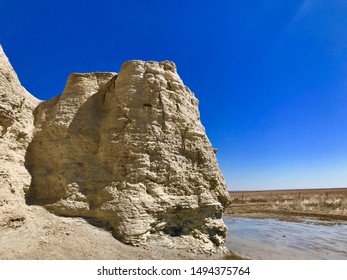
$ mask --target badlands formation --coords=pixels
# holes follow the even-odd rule
[[[119,73],[90,73],[70,75],[62,94],[43,102],[39,101],[22,87],[14,70],[0,47],[0,257],[5,258],[134,258],[193,258],[227,252],[225,241],[227,229],[222,220],[222,215],[229,201],[229,196],[212,147],[199,118],[198,101],[192,92],[183,83],[177,73],[175,64],[169,61],[159,62],[129,61],[124,63]]]

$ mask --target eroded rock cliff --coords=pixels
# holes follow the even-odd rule
[[[122,67],[119,73],[99,73],[73,74],[69,77],[63,93],[41,104],[21,87],[11,66],[1,56],[2,73],[0,87],[1,100],[0,109],[1,140],[0,153],[1,165],[11,156],[16,158],[6,170],[0,169],[0,177],[2,185],[11,172],[15,172],[17,180],[24,180],[22,186],[29,185],[31,174],[31,184],[27,194],[27,203],[43,205],[57,215],[90,218],[110,227],[115,237],[125,243],[136,245],[150,244],[156,246],[181,248],[204,252],[225,251],[226,227],[221,218],[229,197],[211,144],[200,121],[197,100],[194,95],[183,83],[177,73],[175,64],[169,61],[160,62],[128,61]],[[10,94],[14,87],[16,94]],[[32,112],[35,117],[34,126]]]
[[[0,45],[0,227],[9,228],[17,227],[25,222],[26,216],[24,212],[18,205],[25,204],[23,189],[29,187],[31,179],[30,175],[24,165],[26,151],[28,144],[31,140],[34,128],[33,121],[33,109],[38,105],[39,101],[27,92],[21,85],[16,74],[3,51]]]

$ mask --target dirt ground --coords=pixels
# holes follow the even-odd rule
[[[25,220],[13,221],[10,227],[1,228],[0,233],[0,259],[55,259],[96,259],[100,260],[105,259],[130,259],[134,260],[149,259],[222,259],[228,257],[223,255],[215,255],[211,256],[203,254],[197,254],[180,250],[156,247],[136,247],[125,245],[114,238],[110,232],[104,229],[93,226],[82,218],[71,218],[59,217],[50,213],[39,206],[28,206],[28,211],[25,216]]]

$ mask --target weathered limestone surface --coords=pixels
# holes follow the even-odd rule
[[[0,169],[1,191],[7,193],[6,198],[11,196],[13,184],[24,187],[31,184],[27,194],[27,202],[43,205],[55,214],[91,218],[109,226],[117,239],[132,245],[145,245],[181,248],[204,252],[225,251],[226,227],[221,218],[229,197],[211,144],[200,121],[197,100],[194,95],[183,83],[177,73],[175,64],[169,61],[157,62],[131,61],[124,63],[119,73],[100,73],[72,74],[68,79],[64,93],[40,104],[20,84],[6,57],[0,52],[0,83]]]
[[[33,123],[34,118],[32,113],[35,107],[38,105],[39,101],[29,94],[21,85],[16,74],[3,51],[0,45],[0,228],[14,228],[19,226],[25,222],[26,216],[19,206],[20,204],[25,205],[23,188],[29,187],[31,179],[30,175],[24,165],[26,151],[28,144],[31,140],[34,128]]]
[[[65,90],[61,95],[40,104],[35,111],[35,135],[28,151],[27,165],[32,175],[30,198],[36,202],[44,204],[53,212],[61,215],[93,217],[109,224],[112,228],[115,236],[124,242],[136,245],[153,241],[165,244],[170,243],[174,246],[192,244],[204,251],[213,251],[224,246],[226,228],[221,219],[223,211],[228,199],[225,183],[217,163],[216,157],[199,119],[198,102],[191,91],[183,83],[177,74],[175,64],[168,61],[160,62],[129,61],[124,64],[119,74],[106,73],[73,74],[69,77]]]

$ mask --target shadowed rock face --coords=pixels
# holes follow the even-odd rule
[[[31,185],[26,199],[31,203],[40,204],[59,215],[76,216],[95,219],[111,227],[116,238],[126,243],[137,245],[149,243],[160,246],[184,248],[205,252],[225,251],[226,228],[221,218],[229,197],[214,152],[199,118],[198,102],[194,95],[182,82],[177,74],[175,64],[169,61],[159,62],[130,61],[123,64],[119,74],[105,73],[72,74],[69,78],[64,91],[61,95],[39,104],[34,111],[34,136],[27,150],[25,164],[32,177]],[[5,117],[3,123],[9,123]]]

